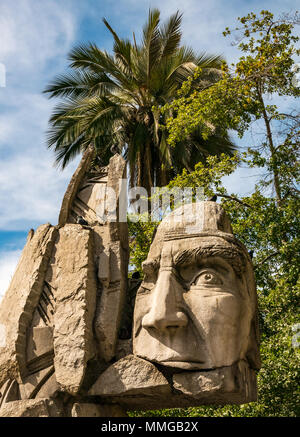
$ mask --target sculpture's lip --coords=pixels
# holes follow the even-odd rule
[[[172,367],[173,366],[178,367],[183,366],[186,368],[199,368],[199,366],[204,364],[206,362],[204,361],[192,361],[176,359],[167,359],[169,360],[160,361],[159,364]]]

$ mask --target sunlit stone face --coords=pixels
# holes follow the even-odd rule
[[[150,255],[144,265],[145,278],[138,292],[135,307],[133,341],[134,354],[165,366],[186,369],[208,369],[230,365],[246,357],[254,306],[248,291],[244,272],[245,262],[241,250],[224,238],[216,236],[200,236],[191,238],[183,238],[162,242],[156,256]]]

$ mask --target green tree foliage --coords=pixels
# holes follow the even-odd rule
[[[233,151],[233,147],[226,132],[217,129],[210,138],[203,138],[199,129],[194,129],[184,141],[179,141],[175,147],[170,147],[167,141],[167,132],[165,128],[165,115],[160,114],[159,108],[174,99],[177,91],[188,77],[193,76],[196,68],[201,66],[201,73],[193,84],[199,88],[214,83],[220,78],[222,58],[216,55],[196,54],[191,48],[181,45],[182,32],[181,27],[182,16],[178,12],[171,16],[166,23],[160,24],[160,10],[154,9],[149,11],[148,20],[143,29],[142,41],[138,45],[133,34],[133,41],[120,38],[104,18],[104,23],[112,35],[114,42],[112,54],[100,49],[94,44],[85,44],[74,48],[69,55],[71,72],[56,78],[45,91],[52,98],[61,98],[51,117],[48,144],[56,153],[57,162],[64,168],[72,158],[86,149],[90,144],[94,146],[102,163],[106,164],[112,153],[124,153],[129,163],[132,185],[144,186],[150,193],[150,188],[155,185],[159,186],[167,184],[172,174],[186,166],[192,169],[195,163],[210,154]]]
[[[293,79],[293,56],[299,52],[292,46],[298,39],[292,34],[293,26],[298,18],[282,17],[277,21],[269,11],[262,11],[260,17],[251,14],[239,20],[243,27],[242,40],[239,47],[245,54],[235,66],[233,75],[225,65],[223,80],[206,90],[185,96],[190,81],[185,85],[182,94],[174,104],[176,117],[169,122],[172,143],[183,137],[197,123],[201,123],[209,137],[216,123],[235,129],[242,137],[252,121],[261,120],[265,129],[259,148],[252,147],[242,154],[233,156],[209,157],[206,164],[198,163],[192,173],[184,171],[170,183],[169,187],[204,187],[207,196],[217,193],[223,207],[230,216],[234,233],[252,252],[259,300],[262,368],[258,374],[258,402],[237,406],[191,408],[180,410],[168,410],[144,413],[145,415],[208,416],[300,416],[299,379],[299,365],[300,349],[294,337],[293,327],[299,322],[299,312],[300,283],[299,279],[300,253],[299,233],[300,229],[299,174],[299,157],[300,125],[297,109],[282,112],[279,98],[271,105],[267,104],[266,94],[295,97],[299,95],[299,88]],[[222,177],[232,173],[240,164],[259,169],[263,174],[250,195],[239,198],[237,193],[228,193],[222,184]],[[230,33],[228,28],[225,33]]]
[[[214,132],[216,126],[222,126],[225,131],[229,128],[236,130],[241,138],[253,120],[261,120],[265,123],[266,140],[261,145],[261,149],[272,155],[268,163],[272,175],[276,196],[279,202],[284,195],[281,191],[280,182],[280,169],[281,161],[275,143],[274,134],[272,127],[278,122],[297,118],[297,116],[281,112],[276,104],[267,104],[271,96],[299,97],[300,93],[299,87],[295,85],[295,56],[300,56],[300,50],[293,45],[300,39],[292,34],[293,24],[300,22],[297,13],[293,18],[287,17],[275,20],[273,14],[268,11],[262,11],[260,18],[251,12],[247,17],[239,18],[242,28],[237,28],[241,33],[241,41],[238,47],[244,54],[235,65],[230,68],[224,62],[222,80],[204,90],[192,90],[193,78],[189,78],[181,90],[181,97],[170,105],[166,105],[165,110],[173,110],[176,116],[168,119],[168,126],[170,134],[168,140],[173,146],[196,128],[200,129],[205,138],[209,138]],[[223,35],[228,35],[232,32],[227,28]],[[200,68],[195,77],[201,73]]]
[[[143,278],[142,263],[146,258],[154,235],[155,230],[159,223],[148,220],[146,216],[142,217],[135,214],[135,220],[132,220],[132,216],[128,216],[129,245],[130,249],[130,266],[134,271],[138,271]]]

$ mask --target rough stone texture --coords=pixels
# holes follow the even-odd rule
[[[0,393],[0,407],[6,403],[21,399],[20,398],[19,387],[17,381],[8,379],[1,388]]]
[[[1,408],[0,413],[0,417],[61,417],[61,410],[52,399],[29,399],[27,400],[21,400],[7,403]]]
[[[116,221],[111,221],[109,225],[111,240],[116,241],[120,240],[122,246],[124,250],[128,250],[127,246],[128,244],[128,232],[126,216],[127,206],[127,196],[126,192],[127,188],[127,184],[125,181],[125,185],[120,186],[120,179],[126,179],[126,163],[124,159],[119,155],[115,155],[110,159],[109,166],[107,187],[111,189],[116,193],[117,207],[116,215],[117,219]],[[117,220],[121,217],[121,221]]]
[[[116,405],[103,405],[88,403],[75,403],[72,408],[72,412],[71,413],[72,417],[127,417],[126,413],[120,406]]]
[[[98,278],[102,285],[100,300],[97,305],[95,321],[95,332],[99,347],[101,357],[108,363],[115,355],[118,335],[124,309],[125,298],[127,291],[127,282],[129,255],[128,236],[127,222],[121,223],[118,221],[107,221],[103,227],[102,230],[96,227],[98,247],[100,240],[104,248],[98,257]],[[116,194],[117,209],[116,214],[119,216],[120,203],[124,202],[123,195],[119,187],[119,180],[126,178],[126,164],[123,158],[119,154],[111,158],[108,168],[107,188],[113,190]],[[110,199],[106,197],[103,208],[106,213],[110,208],[106,204]]]
[[[90,395],[95,396],[136,396],[140,395],[144,396],[159,395],[165,396],[171,393],[170,388],[166,379],[155,367],[153,364],[139,358],[130,355],[113,364],[104,372],[100,376],[89,392]]]
[[[125,393],[114,393],[113,395],[103,394],[101,396],[102,401],[108,404],[112,404],[117,403],[126,410],[142,410],[168,408],[181,408],[204,405],[211,405],[242,404],[256,401],[257,396],[256,385],[256,373],[244,362],[240,362],[231,366],[218,369],[196,372],[192,371],[179,373],[172,375],[167,372],[170,386],[167,393],[163,393],[149,389],[150,395],[144,390],[140,390],[133,394],[129,391]]]
[[[196,397],[200,397],[208,393],[216,392],[221,390],[228,392],[234,390],[234,375],[232,374],[231,367],[225,367],[217,369],[204,372],[185,372],[178,374],[174,375],[173,380],[174,384],[174,388],[180,391],[184,394],[190,396]]]
[[[57,382],[61,388],[74,396],[79,390],[85,374],[87,361],[95,355],[93,336],[93,322],[96,299],[96,287],[94,266],[92,233],[88,229],[84,229],[79,225],[66,224],[59,232],[59,238],[56,245],[52,284],[55,290],[55,297],[56,303],[54,317],[54,364]]]
[[[231,403],[245,403],[255,401],[257,396],[256,389],[256,376],[254,371],[250,369],[247,363],[242,361],[237,364],[229,367],[225,367],[203,372],[185,372],[174,375],[173,380],[174,389],[178,390],[186,396],[203,401],[215,403],[227,401],[229,395]]]
[[[103,371],[107,366],[104,361],[109,362],[115,355],[127,286],[128,252],[128,238],[127,223],[111,222],[107,217],[100,217],[101,208],[106,215],[111,207],[111,192],[115,189],[118,214],[120,201],[119,178],[126,178],[126,163],[120,155],[113,156],[108,167],[91,167],[94,151],[90,148],[84,155],[71,180],[63,200],[59,218],[59,226],[43,225],[35,232],[31,230],[16,272],[0,308],[0,404],[5,415],[10,415],[8,405],[18,401],[15,405],[21,416],[33,408],[37,415],[48,415],[43,402],[23,404],[24,400],[61,397],[62,392],[77,396],[87,391],[95,380],[94,373]],[[86,221],[87,225],[78,224],[80,216]]]
[[[72,204],[77,192],[80,185],[90,165],[94,152],[92,149],[88,149],[83,156],[81,161],[70,182],[66,192],[64,196],[59,216],[59,225],[61,226],[67,223],[71,208],[72,208]]]
[[[0,385],[9,378],[14,378],[21,382],[22,378],[27,375],[26,360],[26,332],[31,322],[34,310],[38,303],[41,294],[45,276],[55,239],[58,231],[48,223],[39,227],[33,236],[32,232],[23,251],[15,273],[8,289],[0,304],[0,324],[4,325],[5,329],[5,347],[0,347]]]
[[[34,398],[51,398],[56,396],[56,395],[60,390],[60,388],[56,380],[56,376],[54,372],[43,384],[36,394]]]
[[[132,340],[131,338],[129,339],[121,340],[119,339],[117,344],[116,353],[116,359],[119,360],[129,355],[132,355]]]
[[[40,356],[48,353],[53,350],[53,328],[48,326],[43,326],[41,327],[37,326],[32,328],[32,335],[28,337],[27,348],[27,362],[30,362]]]
[[[120,155],[116,155],[111,158],[108,166],[97,170],[89,170],[91,156],[86,152],[70,183],[65,196],[61,210],[59,224],[76,223],[77,217],[82,216],[91,228],[94,235],[94,256],[98,271],[98,293],[99,298],[96,305],[95,332],[99,347],[99,353],[106,362],[110,361],[116,353],[117,336],[121,322],[127,288],[127,279],[129,255],[127,222],[120,223],[118,219],[120,207],[120,203],[127,206],[127,200],[126,193],[119,188],[119,180],[126,178],[126,162]],[[116,209],[115,214],[110,215],[113,204],[112,200],[116,200]]]
[[[21,399],[34,399],[41,388],[45,383],[51,377],[54,372],[54,367],[52,366],[30,375],[25,378],[24,383],[19,385]],[[42,397],[48,397],[47,395]]]
[[[120,240],[119,242],[110,243],[109,248],[109,260],[108,287],[103,288],[100,303],[96,314],[95,325],[95,330],[98,340],[101,356],[108,362],[112,359],[115,354],[116,349],[117,337],[121,321],[125,298],[125,284],[120,282],[122,274],[121,269],[122,252]],[[102,270],[102,265],[99,265],[99,270]]]
[[[80,186],[80,188],[75,196],[69,212],[68,222],[74,223],[77,216],[82,216],[87,221],[90,226],[94,226],[98,224],[104,225],[105,221],[101,216],[102,207],[104,207],[106,202],[107,188],[107,175],[108,167],[103,167],[98,174],[93,173],[91,174],[87,173]]]

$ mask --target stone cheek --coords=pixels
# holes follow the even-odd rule
[[[224,292],[218,289],[206,289],[199,287],[196,289],[192,289],[184,295],[184,300],[192,317],[199,336],[203,338],[207,349],[206,368],[213,368],[229,366],[240,360],[243,352],[243,343],[246,343],[245,339],[241,334],[245,332],[249,336],[250,326],[250,315],[248,311],[244,312],[245,300],[240,299],[239,295],[229,292]],[[201,338],[199,338],[198,347],[201,343]]]

